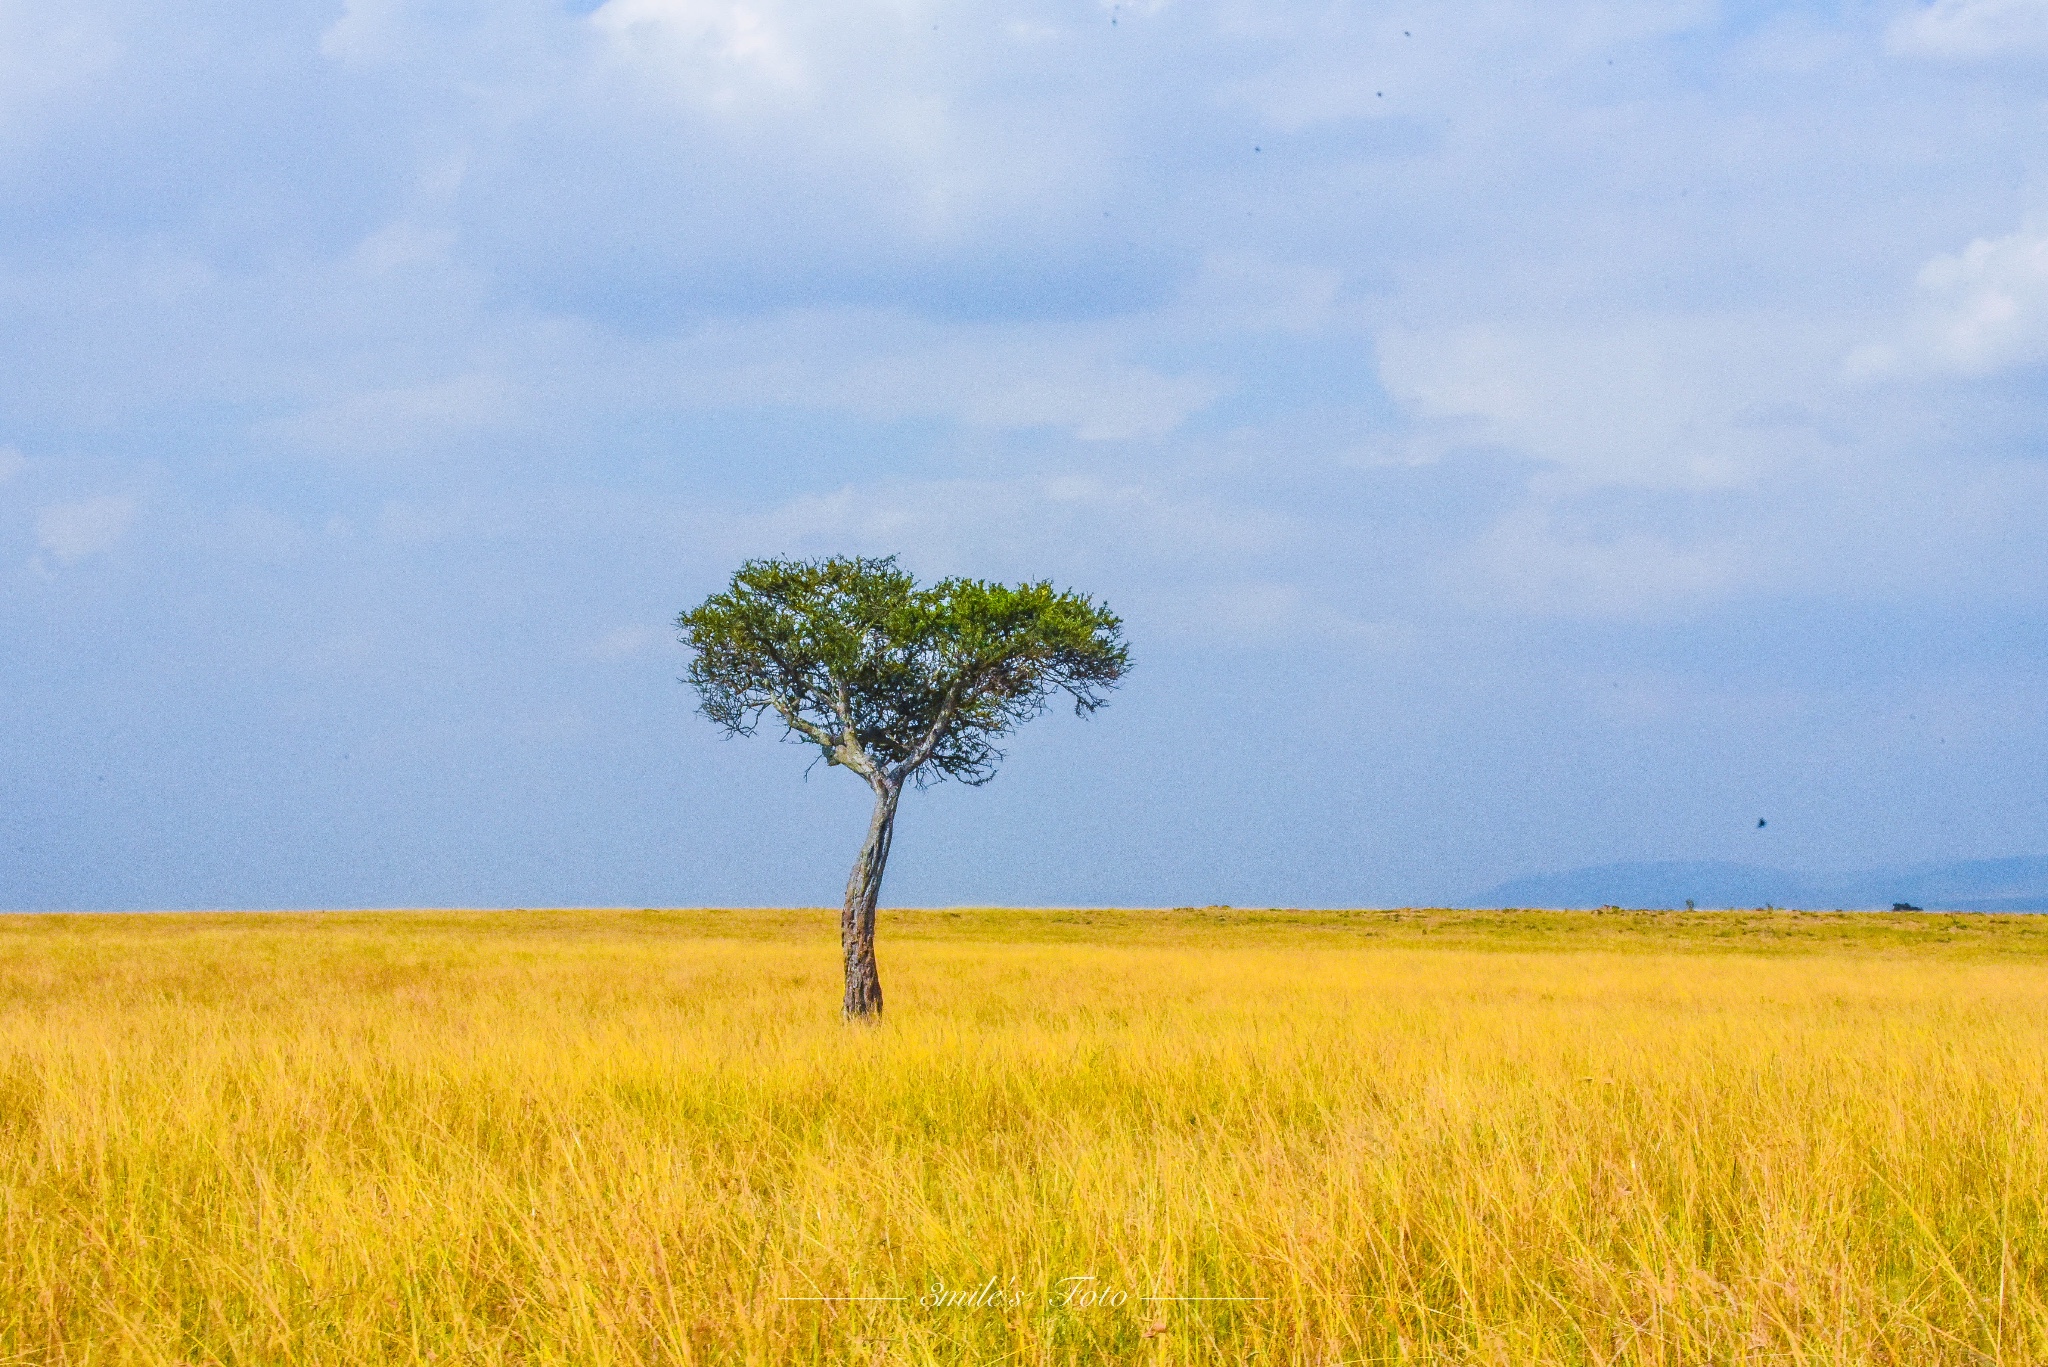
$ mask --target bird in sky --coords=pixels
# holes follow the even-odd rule
[[[1759,818],[1757,822],[1757,828],[1762,829],[1766,827],[1767,821],[1763,818]]]

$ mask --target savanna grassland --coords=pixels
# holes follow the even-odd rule
[[[0,1362],[39,1363],[2005,1363],[2048,1362],[2048,918],[1911,915],[1230,912],[884,912],[881,947],[888,1017],[877,1029],[842,1026],[836,928],[825,912],[572,912],[0,917]]]

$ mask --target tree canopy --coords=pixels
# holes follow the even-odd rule
[[[770,715],[783,725],[786,737],[816,746],[828,764],[846,767],[879,788],[954,779],[977,786],[993,777],[1004,754],[996,742],[1065,694],[1080,715],[1095,711],[1131,665],[1118,616],[1088,597],[1041,582],[1014,586],[954,577],[921,589],[893,557],[747,561],[726,589],[678,618],[683,642],[693,650],[689,679],[701,696],[703,714],[732,734],[749,735]]]

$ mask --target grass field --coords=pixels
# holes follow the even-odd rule
[[[0,917],[0,1362],[45,1363],[1973,1363],[2048,1363],[2048,918],[1906,915],[1235,912],[883,912],[881,951],[889,1018],[873,1031],[840,1025],[836,934],[829,912],[576,912]]]

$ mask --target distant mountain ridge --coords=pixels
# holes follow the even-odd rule
[[[1701,908],[1774,906],[1813,909],[1888,909],[1898,901],[1930,910],[1981,911],[2048,911],[2048,857],[2013,858],[1916,864],[1837,873],[1799,873],[1726,861],[1667,861],[1614,863],[1511,879],[1484,892],[1467,903],[1476,906],[1677,908],[1691,900]]]

